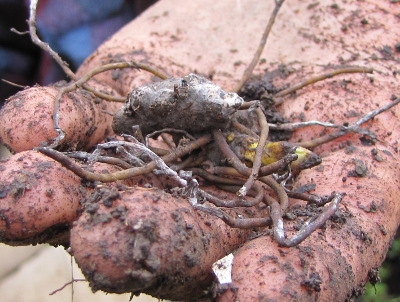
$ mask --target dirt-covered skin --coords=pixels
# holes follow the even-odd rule
[[[251,230],[246,231],[229,228],[217,218],[195,211],[185,199],[177,195],[171,195],[159,189],[138,187],[111,189],[103,187],[95,191],[90,197],[83,201],[85,212],[74,224],[71,234],[72,253],[83,272],[88,279],[93,290],[102,290],[114,293],[132,292],[136,294],[143,292],[162,299],[179,300],[188,300],[197,299],[210,294],[213,277],[210,267],[215,261],[231,251],[238,245],[246,241]],[[266,213],[252,208],[246,211],[231,211],[232,214],[259,216]],[[228,198],[234,198],[231,193]],[[83,244],[86,248],[82,249]]]
[[[369,270],[380,265],[384,258],[392,237],[396,230],[398,222],[392,221],[388,213],[392,212],[398,215],[400,211],[397,202],[397,193],[386,190],[391,182],[399,184],[397,169],[398,165],[391,167],[391,156],[382,152],[389,149],[381,149],[382,162],[375,161],[370,152],[374,147],[358,146],[353,152],[344,156],[338,153],[324,158],[321,167],[302,172],[297,186],[315,183],[318,194],[328,194],[334,186],[338,192],[349,192],[342,203],[341,210],[331,220],[326,223],[326,227],[312,234],[310,238],[293,249],[280,249],[270,236],[264,236],[247,243],[236,252],[232,287],[219,300],[224,301],[232,301],[234,296],[241,301],[244,297],[254,299],[258,297],[274,297],[275,301],[291,299],[298,301],[327,301],[335,292],[338,302],[362,294],[362,285],[367,282]],[[356,166],[353,161],[361,157],[368,169],[366,175],[355,176]],[[298,227],[299,221],[287,222],[287,229],[291,235]],[[318,276],[318,281],[312,285],[313,276]],[[272,275],[274,282],[266,282]],[[245,277],[252,274],[253,278]],[[302,220],[310,218],[306,216]]]
[[[149,239],[149,234],[135,230],[144,248],[134,256],[139,262],[124,262],[125,266],[117,266],[112,260],[132,259],[128,232],[134,226],[142,226],[136,218],[147,214],[154,223],[156,213],[166,213],[184,205],[190,210],[177,220],[175,215],[159,215],[157,223],[170,227],[186,226],[186,221],[195,226],[196,234],[185,244],[198,247],[196,240],[201,240],[203,231],[226,241],[226,246],[236,250],[233,267],[233,282],[228,290],[219,296],[220,301],[333,301],[342,301],[360,293],[364,284],[368,281],[368,272],[381,264],[400,221],[399,178],[398,174],[399,108],[395,107],[365,125],[380,136],[376,142],[351,134],[315,150],[322,156],[323,162],[321,166],[301,172],[295,186],[315,184],[314,193],[322,195],[335,191],[347,193],[335,218],[295,248],[280,248],[272,239],[269,232],[241,246],[236,245],[248,231],[225,229],[218,220],[209,227],[202,219],[203,215],[190,209],[190,205],[171,195],[151,189],[151,196],[168,197],[157,203],[137,202],[139,211],[129,202],[128,225],[117,216],[93,226],[87,209],[73,228],[81,231],[73,234],[73,252],[96,290],[103,287],[111,292],[110,281],[118,280],[120,290],[128,287],[133,278],[147,279],[154,287],[139,289],[156,295],[179,294],[183,299],[202,290],[200,284],[190,282],[193,271],[206,273],[197,279],[206,281],[210,273],[211,257],[218,258],[230,251],[218,242],[207,250],[200,248],[206,255],[197,255],[198,264],[193,268],[187,266],[182,256],[178,264],[172,261],[182,251],[177,251],[169,245],[182,237],[180,232],[161,233],[152,229],[166,243],[162,245]],[[285,87],[341,65],[361,65],[376,68],[373,75],[357,74],[340,76],[301,90],[286,99],[280,109],[282,115],[295,121],[304,120],[332,121],[336,123],[353,122],[362,115],[399,97],[398,72],[399,52],[395,46],[400,40],[398,15],[400,10],[397,4],[382,0],[332,2],[323,0],[311,6],[308,1],[288,0],[283,6],[256,72],[260,76],[282,64],[289,66],[285,75],[274,80],[274,87]],[[162,0],[116,34],[88,59],[79,71],[80,75],[103,64],[120,60],[134,60],[157,67],[172,76],[179,77],[194,72],[209,77],[225,91],[230,91],[239,80],[257,45],[268,16],[273,9],[274,1],[210,1],[190,1]],[[148,73],[125,69],[114,72],[108,72],[95,77],[125,96],[135,88],[157,79]],[[300,213],[304,210],[291,201],[291,217],[297,217],[295,222],[285,221],[289,237],[299,226]],[[316,126],[296,131],[293,142],[318,136],[324,131]],[[105,198],[97,208],[89,210],[110,216],[114,205],[120,205],[116,198],[109,208],[110,199]],[[176,279],[167,279],[154,281],[155,267],[161,273],[187,269]],[[129,201],[137,194],[145,201],[144,190],[136,188],[128,199],[128,193],[119,193]],[[132,275],[132,269],[142,269],[144,264],[145,269]],[[187,283],[178,283],[182,276],[187,277]],[[89,240],[95,248],[87,252]],[[26,189],[25,195],[35,197]],[[163,264],[157,267],[157,258]],[[117,237],[125,240],[111,241]]]
[[[45,242],[64,243],[68,242],[69,225],[77,218],[80,208],[80,200],[85,194],[85,189],[80,187],[80,180],[76,175],[62,167],[59,163],[35,151],[26,151],[17,154],[7,160],[0,162],[0,235],[1,241],[14,245],[24,245],[28,243],[41,243]]]
[[[73,221],[77,219],[82,210],[82,201],[87,195],[91,196],[94,188],[98,185],[90,182],[84,182],[72,172],[66,169],[58,162],[36,151],[30,150],[15,154],[8,159],[0,162],[0,241],[12,245],[22,245],[42,243],[69,245],[69,233]],[[154,177],[154,175],[145,175],[113,183],[110,187],[141,185],[142,186],[164,188],[168,186],[176,186],[175,182],[167,177]],[[90,171],[100,173],[111,173],[121,169],[117,167],[102,163],[96,163],[91,167],[85,167]]]

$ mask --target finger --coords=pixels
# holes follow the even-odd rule
[[[53,119],[55,99],[60,87],[33,87],[22,91],[11,97],[3,107],[0,112],[0,136],[2,141],[14,152],[19,152],[37,147],[44,143],[51,145],[57,134],[54,128],[54,123]],[[103,140],[106,135],[113,133],[111,128],[112,114],[120,105],[117,103],[110,102],[97,98],[89,93],[82,90],[78,90],[62,96],[60,104],[60,109],[58,113],[60,121],[59,127],[65,132],[65,138],[60,148],[69,150],[74,149],[81,149],[86,150]],[[111,89],[100,83],[94,82],[90,84],[98,90],[107,92],[111,94],[115,93]]]
[[[340,301],[348,298],[351,293],[359,292],[360,287],[368,281],[370,270],[380,266],[398,226],[399,216],[399,200],[397,192],[399,188],[398,168],[399,156],[396,145],[399,138],[396,130],[399,126],[398,116],[400,112],[398,106],[378,116],[364,126],[378,135],[378,140],[374,142],[367,138],[360,139],[358,134],[350,134],[318,148],[315,151],[324,156],[322,165],[313,169],[303,171],[297,180],[297,186],[316,184],[315,194],[330,194],[333,190],[348,193],[342,202],[340,215],[342,222],[335,220],[327,222],[325,228],[316,232],[296,248],[290,249],[281,249],[271,237],[261,237],[246,244],[236,252],[233,267],[233,282],[230,289],[220,297],[220,301],[267,299],[286,300],[290,298],[298,300],[310,299],[327,300],[335,299]],[[287,98],[282,106],[282,110],[286,116],[301,116],[306,120],[332,121],[337,124],[347,122],[351,124],[367,113],[389,103],[400,92],[393,74],[396,63],[384,59],[367,62],[379,71],[372,76],[358,75],[341,77],[303,89],[294,96]],[[384,28],[396,23],[395,16],[389,15],[379,35],[369,34],[372,29],[363,28],[362,24],[351,28],[353,34],[360,31],[358,40],[351,40],[349,36],[343,36],[347,48],[337,47],[336,42],[324,43],[325,47],[333,51],[326,55],[344,56],[347,51],[357,51],[361,63],[365,64],[365,59],[371,55],[367,47],[363,53],[362,46],[377,43],[395,44],[399,37]],[[300,141],[321,135],[322,128],[310,127],[296,132],[292,140]],[[381,13],[374,5],[363,5],[361,12],[369,17],[370,21],[382,19]],[[293,223],[285,222],[289,237],[294,234],[296,227]],[[334,35],[323,25],[312,28],[317,35],[323,26],[325,35]],[[295,83],[305,79],[301,74],[294,74],[290,79]],[[341,18],[351,15],[351,8],[341,10]],[[305,69],[307,74],[316,72],[318,68],[309,66]],[[330,13],[328,9],[318,11],[323,15]],[[374,39],[379,36],[379,42]],[[315,18],[319,14],[313,13]]]
[[[0,240],[10,245],[23,245],[47,242],[51,242],[55,244],[63,244],[68,242],[69,227],[73,220],[77,218],[80,208],[80,200],[84,195],[84,190],[80,190],[80,179],[70,171],[66,170],[57,162],[35,151],[26,151],[18,154],[1,163],[0,181],[1,185],[0,220]]]
[[[73,223],[83,210],[82,201],[86,196],[91,196],[93,190],[96,186],[92,183],[82,183],[81,179],[69,170],[64,168],[60,163],[34,150],[28,150],[14,155],[0,163],[0,241],[12,245],[25,245],[43,243],[59,244],[69,246],[69,233]],[[138,176],[127,180],[115,182],[109,186],[131,186],[136,185],[160,187],[165,187],[171,183],[168,179],[160,177]],[[85,168],[98,173],[112,173],[120,169],[116,166],[98,162],[92,167]]]
[[[131,292],[135,294],[146,293],[156,297],[177,300],[189,300],[198,299],[207,294],[207,290],[214,277],[210,268],[215,261],[231,251],[246,240],[252,230],[235,229],[229,227],[217,218],[197,211],[184,198],[153,188],[132,187],[126,190],[119,190],[117,196],[110,201],[109,195],[115,196],[115,192],[105,191],[96,199],[92,198],[84,202],[89,209],[77,221],[71,232],[71,246],[74,257],[94,290],[102,290],[113,293]],[[246,211],[233,211],[231,215],[248,215],[259,216],[261,211],[250,209]]]
[[[314,299],[329,300],[334,296],[340,301],[344,300],[354,291],[367,282],[370,270],[380,266],[398,226],[399,216],[399,200],[397,193],[399,187],[398,170],[398,162],[394,162],[391,155],[382,156],[383,162],[375,162],[368,147],[358,147],[352,155],[341,152],[334,153],[324,158],[322,168],[308,171],[303,171],[298,181],[298,186],[316,184],[315,194],[330,194],[333,190],[347,193],[342,202],[338,214],[321,229],[315,232],[297,247],[288,249],[280,247],[272,237],[264,236],[247,243],[236,252],[233,264],[233,282],[227,292],[221,297],[220,301],[245,300],[252,300],[260,296],[284,301],[289,295],[299,300],[309,297]],[[285,220],[285,228],[290,238],[296,232],[299,216],[295,223]],[[369,169],[364,176],[357,176],[355,171],[358,167],[354,160],[361,160]],[[306,216],[302,218],[303,223],[310,218]],[[307,212],[308,215],[316,215],[311,212]],[[347,180],[343,181],[344,176]]]

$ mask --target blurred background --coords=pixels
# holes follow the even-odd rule
[[[61,1],[51,0],[43,0],[38,2],[37,17],[37,27],[40,38],[50,44],[53,49],[69,64],[72,70],[76,70],[86,57],[90,55],[99,45],[124,25],[133,19],[158,0],[65,0]],[[28,31],[29,6],[30,0],[0,0],[0,80],[0,102],[21,89],[3,81],[3,79],[22,86],[30,86],[35,84],[46,85],[66,78],[60,68],[53,61],[48,54],[42,51],[31,42],[29,34],[18,35],[9,29],[14,28],[22,33]]]
[[[59,302],[82,301],[110,302],[129,301],[130,295],[107,295],[103,293],[92,293],[86,281],[78,281],[51,295],[49,294],[74,279],[83,279],[79,269],[64,248],[54,248],[46,245],[22,247],[12,247],[0,244],[0,301],[11,302],[42,302],[55,301]],[[38,35],[51,46],[70,66],[74,70],[104,41],[120,28],[158,0],[65,0],[61,1],[51,0],[41,0],[38,5],[37,18]],[[9,29],[14,28],[22,33],[28,30],[27,20],[29,16],[29,0],[0,0],[0,107],[8,97],[23,89],[10,83],[14,83],[20,86],[45,85],[67,78],[48,55],[32,43],[29,34],[18,35]],[[357,299],[358,302],[400,301],[400,239],[394,240],[383,267],[379,269],[381,282],[374,285],[368,284],[365,294]],[[158,301],[160,300],[143,295],[132,301]],[[5,148],[0,146],[0,160],[6,158],[10,155]]]

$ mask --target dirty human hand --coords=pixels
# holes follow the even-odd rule
[[[346,194],[334,216],[297,246],[284,248],[276,242],[269,228],[259,229],[256,237],[251,229],[231,228],[215,216],[195,209],[165,176],[150,174],[112,183],[84,181],[60,163],[32,149],[56,136],[52,119],[54,99],[61,86],[35,87],[24,90],[11,98],[0,113],[0,137],[16,154],[0,164],[0,241],[13,245],[40,243],[62,244],[69,248],[94,290],[118,293],[124,292],[143,293],[172,300],[188,300],[215,295],[219,301],[279,301],[344,300],[362,293],[363,285],[383,260],[398,226],[400,216],[398,164],[399,110],[396,106],[361,126],[377,135],[377,139],[350,133],[314,149],[322,159],[321,165],[300,172],[295,180],[294,189],[307,185],[320,197],[335,192]],[[372,67],[375,72],[341,75],[306,87],[284,98],[277,110],[285,117],[297,122],[315,120],[337,124],[354,123],[364,115],[397,99],[400,95],[397,77],[400,35],[394,29],[398,24],[399,7],[387,1],[341,2],[337,5],[325,0],[314,5],[298,0],[288,0],[283,5],[254,74],[273,87],[286,88],[313,76],[344,65]],[[77,73],[78,78],[103,64],[133,61],[149,65],[172,77],[181,77],[193,72],[207,77],[228,92],[234,90],[254,52],[274,5],[273,1],[184,1],[162,0],[118,32],[86,60]],[[60,127],[65,133],[61,149],[89,150],[111,133],[112,116],[122,104],[104,101],[80,89],[63,95],[59,111]],[[159,79],[147,72],[134,69],[120,69],[101,73],[87,83],[96,90],[122,97],[137,87]],[[285,222],[286,236],[292,237],[312,213],[303,200],[291,199]],[[211,270],[212,263],[233,252],[232,282],[224,285],[218,284]],[[296,143],[318,137],[333,130],[311,126],[295,131],[290,140]],[[268,219],[268,208],[230,209],[231,215]],[[84,169],[101,174],[122,171],[116,165],[97,163]],[[201,189],[233,199],[237,197],[200,180]],[[203,135],[204,143],[213,142],[215,130]]]

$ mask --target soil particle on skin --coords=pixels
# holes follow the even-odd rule
[[[274,263],[278,263],[278,258],[276,256],[272,255],[263,255],[258,261],[258,262],[260,265],[267,261],[272,261]]]
[[[98,213],[100,203],[101,204],[110,209],[113,205],[113,202],[120,197],[119,191],[115,188],[105,187],[97,187],[91,195],[81,201],[84,211],[90,214],[91,219],[91,223],[95,225],[99,223],[106,223],[110,221],[115,217],[124,217],[123,212],[120,208],[113,209],[110,213]]]
[[[322,280],[320,276],[317,272],[312,272],[309,277],[305,278],[301,283],[301,285],[309,290],[315,291],[316,292],[320,292],[321,290],[321,288]]]
[[[112,191],[114,192],[109,192],[111,193],[106,196],[105,195],[102,199],[103,204],[107,207],[112,207],[113,201],[119,198],[119,196],[120,196],[118,192]]]
[[[272,299],[267,297],[269,296],[264,293],[260,292],[258,294],[257,301],[260,302],[279,302],[275,299]],[[236,301],[240,301],[238,300],[233,300]]]
[[[303,185],[299,187],[297,187],[294,191],[294,192],[299,193],[306,193],[312,191],[316,189],[316,185],[315,183],[311,183],[309,184]]]
[[[26,177],[26,175],[25,175],[18,177],[17,175],[9,186],[7,190],[8,192],[15,202],[23,196],[26,190],[31,190],[32,186],[29,181],[31,179]]]
[[[310,217],[321,214],[322,208],[317,206],[314,204],[308,204],[304,207],[300,207],[292,210],[292,213],[297,216]]]
[[[333,222],[331,225],[332,228],[339,228],[346,223],[349,218],[353,217],[353,215],[349,212],[344,212],[340,210],[338,210],[331,216],[330,221]]]
[[[50,188],[46,189],[46,193],[45,191],[46,196],[50,198],[54,196],[54,189]]]
[[[380,224],[378,224],[379,229],[381,232],[381,234],[386,236],[388,234],[386,229],[385,226],[384,226]]]
[[[375,145],[375,140],[373,140],[373,139],[363,136],[359,138],[360,141],[363,146],[371,146]]]
[[[353,146],[349,146],[345,148],[345,153],[348,154],[353,154],[356,150],[357,152],[357,148]]]
[[[370,207],[363,206],[365,205],[358,204],[358,208],[359,208],[368,213],[376,213],[378,211],[379,207],[379,205],[377,205],[375,201],[372,201],[369,206]]]
[[[280,90],[274,86],[273,81],[276,78],[285,78],[294,71],[285,65],[280,65],[277,69],[267,72],[263,75],[253,77],[248,81],[246,83],[239,93],[240,95],[245,101],[260,100],[266,109],[265,112],[266,117],[269,123],[280,124],[286,123],[290,122],[277,111],[271,96]],[[290,131],[286,131],[270,129],[269,136],[269,141],[288,141],[293,133]]]
[[[358,239],[365,243],[366,243],[367,246],[369,246],[371,245],[373,241],[371,237],[369,236],[367,232],[366,232],[362,230],[358,229],[353,228],[355,229],[352,229],[352,234]]]
[[[371,154],[373,159],[378,162],[383,162],[384,160],[382,156],[380,154],[379,156],[379,151],[377,149],[373,148],[372,150],[371,148]]]
[[[385,59],[393,59],[394,55],[394,53],[392,49],[389,45],[384,45],[384,46],[378,49],[384,60]]]
[[[304,276],[305,276],[308,274],[310,263],[314,257],[313,250],[311,247],[305,246],[298,246],[296,247],[299,251],[299,255],[300,265],[301,265]]]
[[[284,214],[284,218],[288,220],[295,220],[297,217],[295,214],[289,211]]]
[[[114,218],[119,218],[120,221],[125,221],[126,219],[126,215],[128,212],[128,210],[126,206],[118,205],[120,206],[114,207],[116,208],[111,211],[111,216]]]
[[[5,198],[9,194],[13,199],[16,202],[22,197],[27,190],[31,190],[34,186],[35,187],[38,180],[42,174],[46,174],[49,170],[53,168],[54,164],[55,163],[43,161],[41,161],[28,164],[23,165],[24,170],[20,170],[15,172],[12,182],[7,185],[3,184],[0,187],[0,198]],[[49,197],[52,197],[48,194],[52,192],[47,191],[46,194]],[[25,159],[21,158],[19,159],[22,161]]]
[[[393,154],[388,150],[382,150],[383,153],[393,158],[394,158]]]
[[[99,207],[99,205],[98,204],[90,203],[91,204],[87,204],[85,208],[85,210],[87,213],[92,214],[96,213]]]
[[[191,254],[189,252],[185,254],[183,258],[185,263],[189,268],[193,268],[194,267],[198,264],[198,260],[196,256]]]
[[[283,289],[281,291],[282,296],[284,296],[287,300],[288,301],[299,301],[298,299],[298,295],[295,289],[294,291],[289,284],[286,285],[284,285]]]
[[[278,93],[278,89],[272,84],[271,77],[261,76],[255,76],[245,83],[245,84],[239,93],[244,99],[245,101],[249,101],[257,99],[257,100],[261,99],[262,96],[266,97],[266,95]]]
[[[350,177],[365,177],[368,173],[368,167],[366,163],[362,160],[357,159],[353,159],[352,161],[354,165],[354,169],[348,172],[347,176]]]
[[[7,195],[9,189],[8,188],[8,187],[3,184],[0,184],[0,199],[5,198]]]

